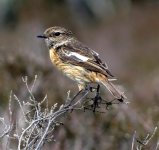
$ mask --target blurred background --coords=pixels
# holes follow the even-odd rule
[[[134,131],[136,130],[138,136],[143,137],[152,132],[154,128],[159,122],[159,43],[159,0],[99,0],[97,1],[85,0],[0,0],[0,112],[1,116],[8,115],[8,101],[11,89],[22,101],[26,96],[26,89],[21,77],[28,76],[30,84],[32,83],[35,75],[39,76],[34,92],[37,99],[41,100],[47,93],[50,106],[56,102],[62,104],[66,98],[67,91],[71,90],[72,95],[77,92],[77,86],[72,81],[65,77],[53,67],[50,61],[48,51],[43,40],[36,38],[36,36],[44,32],[45,29],[52,26],[61,26],[72,30],[76,37],[90,47],[98,52],[103,61],[107,63],[111,72],[118,78],[117,84],[122,85],[127,96],[130,102],[129,106],[123,105],[119,105],[114,108],[109,110],[104,114],[94,114],[91,112],[74,112],[67,117],[64,122],[64,126],[59,129],[56,136],[56,142],[47,144],[43,149],[66,150],[123,150],[130,149]],[[154,149],[157,143],[159,131],[147,147],[147,149]],[[105,96],[103,89],[103,96]]]

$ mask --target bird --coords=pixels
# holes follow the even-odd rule
[[[49,53],[52,64],[59,70],[65,74],[68,77],[76,82],[80,91],[85,89],[87,84],[92,83],[96,83],[104,85],[113,96],[115,99],[122,100],[126,98],[126,97],[123,92],[120,91],[112,82],[112,81],[114,77],[110,71],[109,70],[106,64],[100,59],[99,54],[78,40],[71,31],[62,27],[57,26],[53,26],[45,30],[43,34],[36,36],[40,38],[44,39],[49,50]]]

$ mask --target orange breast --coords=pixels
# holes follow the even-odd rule
[[[77,82],[95,82],[96,78],[96,75],[98,75],[94,72],[89,71],[85,69],[82,67],[69,64],[65,63],[62,62],[55,50],[51,49],[50,52],[50,58],[54,66],[56,66],[58,70],[62,71],[64,74],[73,80],[75,80]]]
[[[51,49],[49,50],[50,58],[52,62],[55,66],[59,66],[62,62],[58,55],[55,51],[54,49]]]

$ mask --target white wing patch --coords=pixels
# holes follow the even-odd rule
[[[71,52],[67,53],[64,53],[68,56],[73,56],[82,61],[85,62],[90,58],[87,57],[82,55],[75,52]]]

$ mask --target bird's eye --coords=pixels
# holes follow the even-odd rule
[[[56,36],[58,36],[62,33],[58,32],[55,32],[54,35]]]

